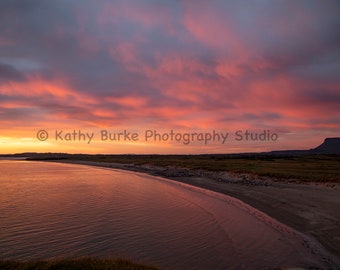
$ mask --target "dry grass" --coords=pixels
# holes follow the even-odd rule
[[[326,182],[340,182],[340,155],[312,155],[294,156],[256,155],[241,155],[237,156],[231,155],[141,155],[73,155],[63,154],[65,155],[55,157],[47,156],[35,156],[34,159],[46,160],[51,159],[59,159],[80,160],[98,162],[107,162],[127,164],[133,164],[140,165],[147,164],[164,167],[171,166],[193,169],[201,169],[213,171],[228,171],[238,173],[249,173],[264,176],[274,177],[280,179],[297,179],[301,181]]]
[[[0,261],[0,269],[3,270],[157,270],[157,268],[136,264],[126,260],[118,259],[113,260],[109,259],[82,258],[84,259],[66,260],[36,261],[21,262],[15,261]]]

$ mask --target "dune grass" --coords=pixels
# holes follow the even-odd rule
[[[86,258],[81,259],[67,260],[36,261],[19,262],[17,261],[0,261],[0,269],[3,270],[156,270],[158,269],[151,266],[147,266],[138,264],[125,260],[119,259],[104,259]]]
[[[237,155],[220,154],[202,155],[85,155],[81,154],[77,155],[68,154],[50,155],[35,156],[30,159],[46,160],[57,159],[80,160],[85,161],[118,163],[125,164],[146,165],[146,164],[164,167],[172,166],[181,168],[196,169],[200,169],[212,171],[227,171],[237,173],[248,173],[256,175],[273,177],[278,179],[296,179],[303,182],[335,182],[340,183],[340,155],[275,155],[255,154],[245,155],[247,154]]]
[[[142,165],[148,164],[162,167],[171,166],[192,169],[200,169],[214,171],[228,171],[238,173],[249,173],[262,176],[266,176],[284,179],[297,179],[301,181],[330,182],[340,182],[340,155],[320,155],[298,156],[264,156],[266,155],[241,156],[237,157],[225,155],[83,155],[76,157],[68,157],[72,159],[76,158],[82,160]]]

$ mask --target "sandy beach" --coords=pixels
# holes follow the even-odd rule
[[[267,214],[282,223],[289,226],[302,233],[316,240],[331,254],[339,259],[340,257],[340,213],[339,209],[340,203],[340,186],[337,184],[306,184],[296,183],[289,181],[279,181],[278,179],[260,178],[244,174],[233,174],[226,172],[214,172],[199,170],[193,170],[171,167],[160,167],[148,165],[121,164],[115,163],[65,160],[60,162],[71,163],[95,166],[135,171],[163,177],[221,193],[237,198]]]

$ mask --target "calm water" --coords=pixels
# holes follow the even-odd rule
[[[307,266],[320,266],[321,258],[306,247],[300,235],[235,199],[222,195],[159,178],[141,174],[77,165],[52,163],[0,160],[0,259],[26,259],[91,256],[106,257],[124,257],[140,262],[150,263],[163,269],[272,269],[276,267]]]

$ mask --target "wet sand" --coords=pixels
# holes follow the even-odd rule
[[[287,225],[321,243],[326,250],[340,259],[340,186],[337,184],[307,184],[293,183],[289,181],[280,181],[276,179],[262,179],[250,175],[242,174],[231,174],[227,172],[213,172],[198,170],[192,170],[170,167],[166,167],[168,168],[146,165],[120,164],[114,163],[79,161],[57,161],[62,162],[104,167],[142,172],[163,177],[192,185],[225,194],[239,199],[265,213],[282,223]]]

